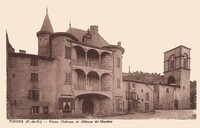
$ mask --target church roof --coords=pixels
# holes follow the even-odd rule
[[[91,40],[92,42],[91,46],[92,45],[97,46],[97,47],[101,47],[109,45],[109,44],[102,36],[98,34],[94,34],[90,32],[92,36]],[[67,31],[69,33],[77,37],[80,43],[84,43],[82,41],[84,35],[88,33],[86,30],[83,30],[75,28],[70,27]]]
[[[48,10],[47,10],[45,18],[43,22],[43,24],[40,30],[40,31],[44,31],[53,32],[53,29],[48,15]]]

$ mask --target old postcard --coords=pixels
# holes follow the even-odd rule
[[[200,13],[199,2],[179,1],[159,1],[155,0],[149,1],[81,1],[22,1],[7,1],[1,2],[1,32],[2,56],[3,60],[1,64],[2,85],[1,94],[3,100],[0,104],[5,107],[1,112],[3,116],[2,121],[9,127],[21,126],[24,127],[28,125],[31,127],[37,125],[43,126],[80,127],[94,127],[98,126],[103,127],[120,127],[128,125],[127,127],[145,127],[145,125],[153,127],[165,125],[167,127],[188,127],[192,125],[188,121],[198,122],[197,95],[197,85],[199,81],[199,44],[200,40],[199,36],[200,24],[199,11]]]

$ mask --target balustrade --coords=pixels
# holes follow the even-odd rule
[[[79,62],[79,60],[72,60],[71,63],[72,61],[72,65],[80,66],[87,67],[96,68],[100,69],[104,69],[111,70],[112,68],[112,66],[107,66],[101,63],[100,64],[98,63],[91,62],[89,61]]]
[[[91,82],[86,82],[84,83],[75,84],[74,86],[74,89],[78,90],[82,90],[93,91],[102,91],[101,88],[102,87],[98,84],[94,84]]]

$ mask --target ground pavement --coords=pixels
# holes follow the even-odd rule
[[[105,117],[108,119],[176,119],[180,120],[191,119],[195,119],[196,117],[196,111],[194,110],[156,110],[155,112],[145,113],[136,113],[123,115],[117,116]]]

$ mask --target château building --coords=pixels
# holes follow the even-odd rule
[[[92,24],[88,30],[83,30],[71,27],[65,32],[54,32],[47,12],[41,28],[37,33],[38,43],[38,55],[28,54],[24,50],[20,50],[17,54],[9,41],[7,32],[6,34],[7,52],[7,112],[8,118],[64,118],[70,116],[90,115],[99,116],[106,116],[114,114],[121,114],[136,111],[146,112],[158,109],[183,109],[190,108],[190,49],[184,46],[180,46],[164,53],[164,75],[152,74],[138,72],[132,73],[122,73],[122,57],[125,51],[120,42],[115,45],[110,44],[98,33],[98,26]]]
[[[93,25],[86,31],[70,27],[66,32],[54,32],[47,12],[41,28],[39,32],[37,32],[38,42],[38,55],[27,54],[21,50],[20,53],[15,53],[7,38],[8,66],[7,65],[8,73],[8,108],[9,116],[14,117],[21,117],[28,118],[32,116],[50,115],[58,117],[77,114],[84,114],[91,113],[95,115],[109,115],[113,113],[122,113],[125,106],[124,102],[125,100],[125,92],[123,92],[122,79],[122,56],[124,52],[120,42],[116,45],[112,45],[102,38],[98,32],[98,26]]]

